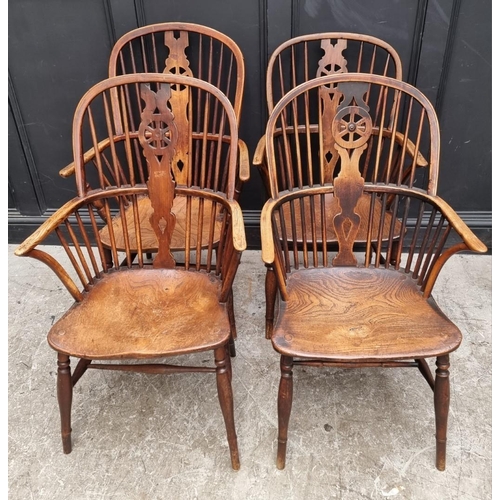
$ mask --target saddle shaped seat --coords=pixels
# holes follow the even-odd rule
[[[423,297],[415,280],[406,274],[383,268],[366,268],[334,267],[298,271],[290,274],[287,281],[288,300],[279,302],[276,321],[272,338],[272,345],[281,355],[304,358],[323,358],[332,361],[375,361],[389,359],[414,359],[416,351],[423,357],[433,357],[445,352],[451,352],[459,347],[462,337],[460,331],[441,311],[433,299],[428,300]]]

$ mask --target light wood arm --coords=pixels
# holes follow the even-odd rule
[[[32,234],[21,243],[14,252],[16,256],[25,256],[44,241],[54,230],[78,208],[84,203],[85,199],[77,197],[75,197],[60,208],[49,218],[43,222],[41,226],[36,229],[33,234]]]
[[[239,177],[242,182],[247,182],[250,178],[250,170],[249,155],[248,148],[246,144],[243,140],[239,139],[238,141],[239,155]]]
[[[252,162],[254,166],[259,167],[260,167],[264,164],[265,160],[265,142],[266,144],[265,136],[262,136],[259,141],[257,145],[254,153],[253,162]]]
[[[445,260],[458,251],[467,250],[479,253],[485,253],[488,249],[486,245],[482,242],[477,237],[452,208],[441,197],[434,195],[430,195],[421,189],[392,186],[376,185],[365,184],[365,192],[387,193],[389,195],[396,195],[414,197],[421,199],[436,207],[445,217],[453,228],[463,241],[463,245],[458,245],[454,251],[450,254],[446,253],[446,258],[438,268],[438,273]],[[296,198],[315,195],[325,194],[333,192],[333,186],[326,186],[298,189],[283,193],[278,198],[268,200],[264,206],[261,213],[261,225],[262,259],[267,264],[272,264],[275,258],[274,251],[274,243],[272,227],[272,215],[276,207],[285,202]]]
[[[75,174],[75,164],[76,163],[72,162],[59,171],[59,175],[64,178],[68,178]],[[83,162],[84,164],[90,161],[95,157],[96,153],[95,148],[92,148],[83,154]],[[109,147],[111,140],[108,138],[98,143],[98,152],[102,152],[104,150]],[[122,140],[124,136],[118,136],[115,138],[115,142]]]

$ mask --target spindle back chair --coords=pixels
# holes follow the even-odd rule
[[[361,74],[342,74],[315,79],[300,85],[286,95],[273,110],[266,129],[266,149],[273,195],[261,212],[262,260],[273,269],[266,283],[267,318],[266,333],[281,358],[281,377],[278,400],[278,468],[284,468],[293,387],[292,366],[373,367],[418,367],[434,392],[436,423],[436,467],[444,471],[449,400],[449,354],[461,345],[461,332],[440,310],[431,293],[442,266],[454,253],[465,250],[484,253],[487,249],[449,206],[436,193],[439,152],[439,129],[436,114],[423,94],[406,83],[382,76]],[[334,85],[338,104],[329,124],[340,161],[340,172],[329,182],[313,182],[313,149],[324,151],[323,133],[317,134],[319,142],[312,139],[316,131],[307,124],[299,135],[295,116],[303,110],[317,109],[310,100],[325,85]],[[416,171],[415,157],[402,155],[394,162],[397,129],[419,149],[422,136],[429,135],[430,181],[426,189],[414,188],[411,181]],[[285,178],[296,175],[300,186],[280,191],[276,189],[280,165],[285,165]],[[386,161],[375,163],[375,170],[366,169],[364,160],[372,147],[375,157],[381,158],[380,150],[387,145]],[[392,117],[381,113],[372,118],[371,105],[391,101]],[[380,135],[371,143],[373,128],[383,129],[389,119],[395,124],[385,142]],[[436,378],[432,376],[426,359],[437,357]],[[292,133],[284,135],[275,133],[290,125]],[[293,170],[302,161],[304,177]],[[333,237],[338,242],[335,250],[328,244]]]
[[[361,177],[368,183],[413,187],[419,174],[421,151],[426,151],[427,178],[425,192],[436,195],[439,169],[439,127],[435,113],[428,99],[411,86],[399,85],[397,80],[382,76],[357,73],[339,73],[313,79],[314,84],[305,88],[303,83],[289,92],[274,109],[266,130],[266,147],[269,169],[267,173],[270,197],[276,198],[279,193],[316,185],[331,185],[340,173],[342,152],[344,148],[357,152]],[[305,199],[301,208],[292,204],[283,207],[283,227],[279,233],[297,252],[312,241],[312,227],[302,223],[303,211],[315,210]],[[380,218],[383,212],[390,209],[391,195],[386,199],[379,195],[372,207],[369,196],[362,195],[356,209],[361,221],[355,243],[363,244],[370,218]],[[269,265],[266,277],[266,288],[269,292],[266,308],[267,337],[269,337],[273,318],[273,269]],[[380,237],[396,245],[402,229],[399,223],[389,227],[390,212],[380,227]],[[358,104],[348,107],[339,107],[343,96],[342,89],[352,83],[357,94],[350,97]],[[324,198],[326,215],[333,216],[338,213],[338,205],[332,194]],[[327,247],[337,248],[338,244],[337,232],[324,226]],[[323,93],[325,87],[332,96],[326,109]],[[321,211],[316,211],[315,225],[319,228]],[[338,159],[333,164],[322,160],[334,156]],[[379,234],[370,234],[374,242]],[[331,123],[338,123],[339,129],[335,129]],[[362,141],[364,148],[357,147]],[[346,114],[340,116],[344,108]]]
[[[393,47],[384,41],[373,36],[350,33],[334,32],[303,35],[290,39],[279,46],[270,57],[266,74],[266,97],[269,115],[282,97],[302,83],[318,77],[349,72],[376,74],[402,80],[402,65],[399,55]],[[325,139],[325,152],[318,160],[317,169],[322,168],[329,174],[335,175],[339,167],[339,157],[333,146],[334,142],[330,132],[325,124],[330,121],[337,105],[335,89],[332,84],[321,87],[318,91],[322,109],[321,113],[311,122],[312,117],[300,117],[308,120],[308,125],[317,129],[321,126]],[[253,162],[258,169],[270,197],[271,189],[265,150],[265,137],[263,135],[256,149]],[[417,158],[418,167],[428,165],[421,153]],[[286,180],[279,178],[278,191],[285,187]],[[390,132],[392,123],[389,121],[382,135],[386,135]],[[301,122],[296,133],[301,133],[307,123]],[[409,151],[416,152],[412,144],[407,142],[405,146]],[[292,133],[292,128],[285,128],[280,134]],[[402,147],[402,138],[397,134],[395,139]],[[372,134],[378,134],[376,127]]]
[[[223,93],[234,109],[237,126],[240,119],[245,77],[244,59],[240,49],[234,41],[223,33],[208,27],[191,23],[168,22],[149,25],[132,30],[121,37],[114,45],[109,60],[109,77],[129,74],[154,73],[195,78],[211,83]],[[178,166],[177,177],[191,185],[203,186],[203,168],[211,171],[212,180],[205,179],[205,186],[220,191],[237,200],[243,185],[249,178],[249,162],[247,145],[238,138],[238,158],[233,181],[228,179],[228,164],[218,165],[217,137],[221,132],[220,126],[223,115],[219,116],[221,105],[215,100],[209,104],[202,89],[181,85],[174,85],[168,102],[176,117],[178,127],[186,128],[178,140],[175,162]],[[108,104],[113,111],[111,127],[115,136],[114,141],[119,143],[127,126],[132,137],[133,154],[140,150],[134,135],[137,131],[137,111],[138,93],[130,91],[127,96],[126,111],[122,110],[123,103],[115,90],[111,91]],[[106,179],[110,186],[145,181],[148,176],[147,165],[143,159],[136,157],[135,178],[129,178],[127,172],[120,178]],[[96,167],[99,160],[93,143],[84,154],[86,170],[92,162]],[[75,174],[76,163],[72,163],[59,172],[62,177],[70,177]],[[96,187],[90,183],[82,186],[77,179],[77,190],[80,195]],[[189,155],[193,155],[189,167],[190,179],[181,173],[187,164]],[[147,220],[149,208],[140,206],[141,218]],[[156,251],[154,238],[150,243],[150,252]],[[201,134],[205,134],[208,147],[203,146]],[[106,143],[98,143],[98,150],[108,147]],[[184,238],[179,224],[177,231],[180,238]],[[177,208],[173,207],[179,217],[185,217]],[[192,141],[188,135],[188,129],[194,133]],[[224,143],[230,139],[224,136]]]
[[[62,207],[16,250],[16,255],[33,257],[45,263],[55,272],[76,302],[52,327],[48,335],[49,345],[58,352],[58,397],[60,408],[63,451],[71,452],[71,416],[72,388],[89,368],[157,373],[214,372],[228,438],[233,468],[239,469],[239,462],[232,403],[230,348],[234,323],[231,300],[232,286],[242,252],[246,245],[241,209],[233,199],[237,146],[236,120],[231,105],[221,92],[208,83],[174,75],[140,74],[117,77],[98,83],[82,99],[75,113],[73,137],[77,181],[81,194]],[[213,109],[213,102],[218,101],[220,126],[215,138],[207,126],[200,131],[185,130],[187,121],[173,114],[170,99],[175,86],[202,93],[203,110]],[[207,144],[213,141],[220,170],[226,165],[226,195],[216,189],[214,172],[201,167],[197,182],[193,182],[191,143],[200,142],[201,156],[206,157]],[[215,367],[182,366],[176,364],[138,363],[149,359],[174,356],[208,350],[214,350]],[[86,191],[88,178],[84,155],[86,140],[91,141],[95,152],[97,189]],[[68,258],[66,263],[57,261],[41,244],[53,236],[57,237]],[[179,146],[185,137],[189,138],[185,169],[178,168]],[[135,173],[140,155],[145,159],[149,174],[146,180]],[[124,126],[122,134],[115,134],[111,112],[119,113]],[[157,242],[154,260],[147,258],[151,237]],[[70,357],[80,358],[72,375],[70,368]],[[136,363],[101,363],[108,360],[132,360]],[[148,218],[144,219],[140,209],[148,203]],[[141,108],[130,108],[130,102],[141,100]],[[113,92],[120,106],[113,108],[111,97]]]

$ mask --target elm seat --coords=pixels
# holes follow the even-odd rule
[[[48,335],[48,342],[53,349],[75,357],[90,359],[156,358],[214,349],[229,342],[230,326],[225,304],[219,304],[220,280],[208,274],[181,270],[153,269],[125,269],[108,273],[92,287],[83,301],[74,304],[51,329]],[[183,315],[168,313],[183,310]]]
[[[287,280],[288,300],[280,304],[272,338],[273,347],[283,355],[295,357],[320,357],[333,361],[374,361],[386,359],[413,359],[417,350],[422,357],[432,357],[453,351],[459,347],[462,337],[459,330],[441,311],[432,298],[425,299],[415,281],[409,275],[386,269],[335,267],[303,270],[292,273]]]

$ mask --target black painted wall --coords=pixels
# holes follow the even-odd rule
[[[307,0],[191,0],[187,2],[171,0],[9,0],[9,195],[9,242],[18,243],[75,193],[73,180],[59,178],[58,171],[72,160],[71,127],[73,112],[81,96],[95,83],[106,78],[107,62],[114,41],[126,32],[141,25],[166,21],[185,21],[208,25],[225,33],[236,41],[244,53],[247,75],[240,135],[248,144],[251,155],[264,129],[267,116],[265,101],[265,70],[268,58],[277,45],[293,36],[322,31],[346,31],[370,34],[385,40],[395,47],[403,61],[405,80],[419,87],[435,105],[440,119],[442,134],[439,192],[487,244],[491,246],[492,205],[491,118],[491,2],[484,0]],[[258,221],[265,195],[258,173],[253,171],[253,177],[246,185],[241,199],[250,247],[259,248]]]

